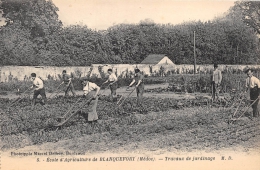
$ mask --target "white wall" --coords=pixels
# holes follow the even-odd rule
[[[30,77],[31,73],[36,73],[36,75],[42,77],[43,79],[47,79],[49,74],[51,76],[55,79],[58,79],[58,74],[60,74],[61,75],[63,70],[66,70],[68,74],[69,73],[73,72],[73,73],[77,72],[81,72],[84,76],[85,75],[89,72],[91,67],[52,67],[46,66],[42,67],[24,66],[2,66],[4,67],[0,67],[0,81],[3,82],[8,82],[10,79],[10,77],[20,80],[24,80],[25,77]]]
[[[42,67],[26,66],[6,66],[0,67],[0,82],[8,82],[10,79],[10,75],[14,78],[20,80],[24,80],[25,77],[30,77],[30,74],[33,72],[44,79],[47,79],[50,74],[54,79],[58,79],[58,74],[62,75],[62,70],[67,70],[67,73],[73,73],[80,72],[82,77],[90,74],[90,76],[95,75],[100,76],[99,72],[98,67],[101,66],[104,73],[107,73],[107,69],[112,68],[114,72],[116,72],[118,76],[120,75],[125,76],[128,71],[133,73],[135,68],[137,67],[147,75],[151,75],[150,70],[150,66],[152,66],[152,74],[159,73],[161,67],[163,67],[165,74],[169,71],[173,71],[175,73],[184,74],[188,73],[193,70],[194,65],[176,65],[166,64],[168,65],[163,64],[153,65],[155,66],[144,64],[105,64],[93,64],[92,66],[84,67],[79,67],[75,66],[71,67],[52,67],[46,66]],[[219,65],[219,69],[223,71],[224,70],[232,72],[234,69],[243,71],[245,67],[256,68],[260,68],[260,65]],[[213,70],[213,65],[196,65],[197,72],[206,73]],[[92,72],[89,71],[93,68]]]

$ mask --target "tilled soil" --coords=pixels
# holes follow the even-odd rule
[[[4,152],[14,148],[22,150],[36,147],[43,150],[70,150],[79,152],[96,153],[109,151],[117,153],[124,152],[153,152],[161,150],[163,152],[194,152],[201,151],[212,152],[220,150],[238,148],[244,152],[259,150],[258,144],[260,131],[260,123],[259,119],[251,119],[244,117],[236,121],[230,121],[230,111],[223,108],[217,108],[205,106],[197,106],[176,108],[172,109],[168,104],[167,108],[153,111],[149,111],[144,114],[133,112],[126,112],[123,110],[124,114],[120,114],[120,109],[115,112],[106,112],[100,108],[100,119],[96,127],[92,127],[84,121],[84,118],[79,114],[62,128],[45,128],[49,125],[54,123],[54,115],[60,114],[61,115],[68,110],[59,99],[52,105],[52,112],[44,111],[40,107],[33,113],[22,114],[29,109],[21,104],[21,110],[15,114],[5,115],[7,119],[2,119],[10,122],[1,121],[1,126],[3,130],[1,134],[2,145],[1,148]],[[19,125],[19,120],[24,123]],[[109,102],[103,101],[103,103],[109,104]],[[66,101],[73,103],[73,100]],[[127,110],[127,105],[123,108]],[[4,114],[1,114],[2,118],[4,118]],[[24,127],[16,128],[23,125]],[[44,120],[44,123],[40,122]],[[9,127],[9,129],[4,128]]]

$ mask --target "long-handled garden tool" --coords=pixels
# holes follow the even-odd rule
[[[242,103],[243,99],[244,98],[241,98],[239,104],[236,109],[232,117],[234,117],[236,114]]]
[[[61,83],[51,94],[49,97],[50,98],[53,94],[57,92],[57,91],[63,83]],[[59,89],[59,91],[60,91],[60,90]]]
[[[233,109],[231,108],[235,107],[235,106],[238,102],[240,106],[240,102],[241,104],[242,102],[245,98],[245,94],[244,96],[245,93],[241,93],[238,95],[239,96],[234,99],[236,100],[233,100],[233,102],[229,108],[229,109]]]
[[[69,110],[64,116],[59,118],[59,119],[62,121],[58,124],[54,126],[59,127],[63,125],[72,117],[87,104],[88,107],[89,105],[93,99],[94,98],[90,98],[90,99],[84,102],[83,101],[81,105],[76,108],[79,108],[74,111],[72,111],[72,109],[76,104],[76,103],[80,101],[81,100],[77,100],[77,101]],[[66,117],[68,114],[69,116],[66,118]]]
[[[25,90],[21,95],[21,96],[20,96],[12,102],[7,106],[8,110],[9,110],[11,106],[12,106],[23,99],[23,97],[21,97],[23,95],[31,89],[32,88],[29,88]]]
[[[64,119],[71,111],[75,106],[82,98],[79,98],[68,110],[61,118],[60,116],[60,119]]]
[[[122,94],[117,103],[117,105],[118,105],[123,97],[123,96]]]
[[[123,97],[123,96],[122,94],[119,100],[118,99],[117,106],[119,104]],[[130,95],[134,90],[129,94]]]
[[[241,118],[253,104],[255,104],[259,100],[259,98],[255,99],[249,106],[246,107],[246,106],[243,109],[241,109],[241,111],[244,110],[241,115],[237,119],[232,119],[232,121],[235,121]],[[244,109],[245,109],[245,110]]]
[[[135,87],[127,96],[121,103],[122,104],[118,105],[121,100],[123,97],[123,95],[122,95],[117,103],[115,108],[114,109],[111,113],[113,113],[117,108],[121,106],[128,97],[132,94],[135,89]],[[101,111],[105,111],[103,110],[108,106],[104,106],[102,110],[101,108]],[[109,104],[109,106],[110,106],[110,105]],[[111,108],[111,110],[112,110],[112,109]]]
[[[134,88],[122,101],[119,105],[119,103],[121,99],[118,101],[116,106],[113,111],[110,112],[112,113],[118,108],[121,106],[122,106],[122,105],[129,96],[134,92],[136,88]],[[121,97],[122,99],[123,94]]]
[[[212,98],[212,102],[214,99],[214,92],[212,91],[214,91],[213,87],[214,89],[213,84],[212,82],[211,86],[211,90]]]
[[[118,107],[120,107],[130,95],[134,92],[136,88],[134,88],[122,101],[120,105],[119,102],[120,104],[120,99],[117,103]],[[122,99],[123,94],[121,97]],[[118,106],[118,104],[119,104],[119,105]]]
[[[59,93],[63,92],[65,90],[61,89],[55,92],[57,93],[51,98],[54,98],[59,95]],[[49,96],[49,98],[50,98],[50,97]]]
[[[64,91],[63,89],[59,89],[62,84],[63,84],[65,83],[61,83],[57,88],[49,97],[50,98],[55,92],[56,94],[52,97],[55,98],[59,93]],[[71,79],[70,81],[66,86],[66,90],[65,91],[67,91],[71,83]]]

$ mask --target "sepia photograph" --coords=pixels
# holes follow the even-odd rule
[[[177,170],[188,169],[227,169],[260,170],[260,164],[260,44],[260,1],[208,0],[0,0],[0,154],[0,170],[13,170],[100,169],[173,169]]]

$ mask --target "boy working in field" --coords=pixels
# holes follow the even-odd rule
[[[107,80],[107,82],[106,80],[103,84],[107,83],[108,81],[109,83],[109,85],[111,92],[112,101],[115,102],[116,102],[117,98],[116,94],[117,86],[117,82],[118,80],[116,76],[112,71],[112,69],[108,69],[108,72],[109,76]]]
[[[128,87],[128,88],[132,86],[135,82],[136,84],[137,100],[137,105],[140,105],[138,106],[142,105],[141,103],[144,91],[144,85],[143,78],[144,78],[139,69],[136,68],[135,71],[134,79],[133,80]]]
[[[220,87],[222,79],[222,74],[220,70],[218,69],[218,65],[216,64],[214,64],[214,70],[212,76],[212,100],[215,101],[215,97],[217,97],[217,101],[219,99],[219,95]]]
[[[31,78],[33,82],[33,86],[30,88],[33,89],[34,87],[34,93],[32,103],[32,108],[33,110],[36,103],[36,100],[39,94],[41,95],[42,99],[42,104],[44,105],[46,101],[46,97],[45,90],[43,82],[40,78],[36,77],[36,75],[37,74],[33,73],[31,74]]]
[[[68,90],[69,92],[70,90],[75,98],[75,91],[72,81],[72,77],[66,73],[66,70],[63,70],[62,75],[63,82],[60,84],[64,84],[66,85],[65,96],[68,96]]]
[[[247,68],[246,73],[248,77],[246,80],[246,91],[250,90],[250,97],[251,103],[255,102],[254,103],[252,106],[253,110],[253,117],[258,117],[259,115],[259,110],[258,106],[260,95],[260,80],[254,76],[253,75],[252,70]]]
[[[83,90],[84,94],[83,95],[83,99],[84,97],[87,101],[88,100],[92,99],[91,100],[88,104],[87,102],[87,115],[84,116],[87,116],[88,123],[90,123],[92,127],[92,122],[97,123],[98,117],[96,110],[98,101],[98,94],[100,90],[100,87],[96,85],[96,84],[89,81],[88,80],[85,76],[83,79],[82,77]]]

